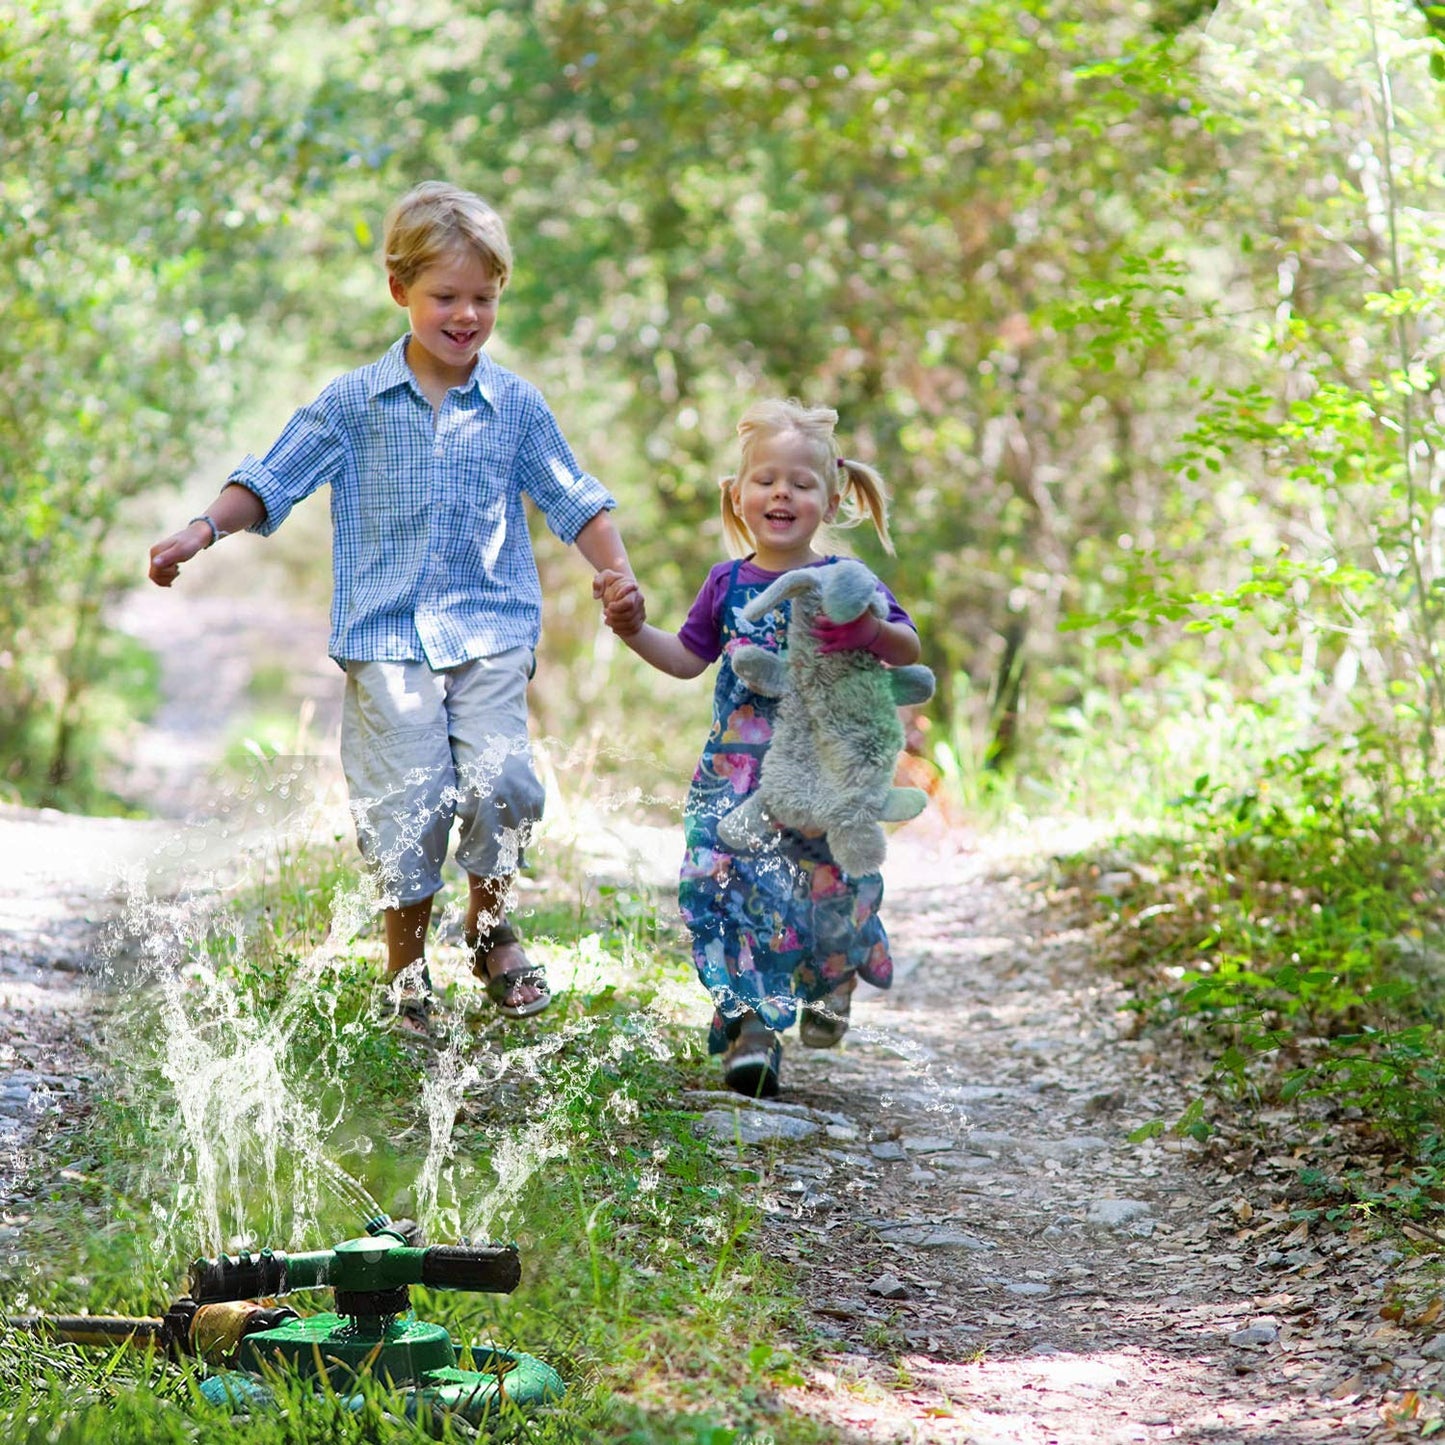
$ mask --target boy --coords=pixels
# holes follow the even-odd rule
[[[551,1001],[544,970],[530,963],[504,914],[520,850],[543,811],[543,789],[530,764],[525,693],[540,632],[541,591],[521,500],[527,494],[559,537],[575,545],[596,572],[632,570],[609,512],[616,502],[597,480],[581,470],[539,392],[483,354],[513,262],[502,220],[480,197],[443,183],[428,181],[403,196],[386,219],[385,260],[391,295],[409,314],[410,330],[376,362],[340,377],[294,416],[264,459],[247,455],[206,512],[150,549],[150,579],[168,588],[182,564],[233,531],[276,531],[296,502],[329,482],[334,538],[330,654],[347,673],[340,748],[360,849],[383,886],[387,978],[407,1026],[425,1029],[430,986],[424,963],[426,932],[454,817],[462,824],[456,857],[470,878],[465,933],[475,972],[501,1013],[518,1019],[541,1011]],[[610,605],[624,627],[640,622],[641,596],[632,590]]]

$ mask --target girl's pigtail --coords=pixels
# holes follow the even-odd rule
[[[839,489],[851,494],[846,501],[848,516],[841,526],[855,526],[866,518],[871,522],[886,552],[892,555],[896,552],[889,533],[887,518],[887,491],[881,475],[865,463],[840,457],[837,465],[846,486]]]
[[[754,550],[754,541],[735,506],[736,475],[729,475],[720,479],[721,499],[721,512],[724,534],[732,555],[739,557],[745,556]]]

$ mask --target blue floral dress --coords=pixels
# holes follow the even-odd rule
[[[780,700],[754,693],[737,676],[729,659],[738,647],[751,644],[776,652],[785,645],[790,607],[786,600],[755,624],[741,618],[741,609],[770,583],[739,581],[739,563],[733,565],[721,610],[722,656],[715,688],[712,726],[688,793],[684,817],[686,849],[679,884],[679,908],[691,934],[694,965],[717,1005],[709,1037],[709,1053],[722,1053],[748,1010],[755,1011],[773,1031],[792,1026],[800,1004],[820,999],[855,975],[880,988],[890,987],[893,968],[887,939],[878,911],[884,893],[881,874],[849,877],[833,860],[825,838],[810,838],[792,829],[779,829],[773,845],[753,854],[732,854],[718,840],[717,823],[756,789]]]

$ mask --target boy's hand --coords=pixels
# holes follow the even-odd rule
[[[209,529],[198,523],[191,524],[152,546],[149,553],[149,579],[159,586],[169,587],[178,576],[181,565],[195,556],[209,544],[211,537]]]
[[[825,654],[850,649],[866,650],[871,652],[881,633],[881,620],[870,611],[848,623],[836,623],[821,613],[815,620],[810,632],[818,644],[819,654]]]
[[[639,632],[645,621],[645,601],[636,580],[626,574],[611,570],[605,570],[595,574],[593,582],[593,596],[603,602],[605,623],[619,636],[625,638]]]

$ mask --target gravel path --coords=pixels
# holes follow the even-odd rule
[[[1437,1385],[1442,1365],[1378,1312],[1385,1283],[1410,1261],[1365,1230],[1316,1238],[1290,1220],[1279,1199],[1293,1172],[1287,1158],[1240,1178],[1209,1168],[1174,1142],[1129,1144],[1127,1134],[1151,1119],[1175,1117],[1187,1100],[1177,1062],[1134,1033],[1124,994],[1091,963],[1090,935],[1035,881],[1038,859],[1011,860],[996,841],[962,853],[904,832],[894,842],[887,912],[900,972],[889,994],[860,988],[852,1030],[841,1052],[788,1051],[781,1104],[738,1107],[720,1094],[706,1101],[721,1137],[734,1137],[740,1115],[759,1142],[739,1148],[739,1163],[762,1169],[771,1247],[808,1268],[813,1329],[828,1341],[824,1368],[791,1395],[798,1410],[834,1422],[841,1440],[943,1442],[973,1445],[1110,1445],[1114,1442],[1177,1441],[1289,1445],[1416,1436],[1414,1389]],[[773,1124],[785,1136],[813,1129],[803,1140],[768,1144]]]
[[[152,823],[87,818],[0,805],[0,1211],[9,1203],[15,1182],[27,1166],[27,1147],[48,1116],[83,1105],[95,1082],[94,1018],[97,1001],[92,980],[84,975],[102,924],[118,904],[126,874],[162,849],[170,829]],[[15,1220],[0,1212],[0,1244],[16,1237]]]
[[[1176,1062],[1133,1033],[1123,994],[1090,961],[1090,936],[995,842],[960,851],[955,841],[905,830],[891,845],[888,908],[899,975],[890,993],[860,988],[852,1031],[839,1051],[788,1050],[781,1100],[751,1105],[719,1090],[689,1099],[762,1204],[768,1247],[807,1269],[811,1332],[823,1341],[823,1366],[787,1395],[793,1410],[833,1423],[840,1441],[999,1445],[1088,1445],[1167,1440],[1272,1445],[1414,1437],[1421,1421],[1390,1420],[1445,1370],[1428,1342],[1378,1315],[1386,1284],[1414,1262],[1364,1230],[1313,1237],[1278,1202],[1292,1170],[1282,1157],[1241,1178],[1219,1172],[1172,1143],[1128,1143],[1138,1124],[1177,1113],[1187,1098]],[[172,857],[175,828],[2,808],[0,824],[0,1192],[13,1182],[48,1114],[82,1106],[94,1084],[94,985],[85,973],[98,926],[120,897],[111,882]],[[614,850],[662,859],[670,840],[640,826],[616,835]],[[0,1243],[18,1244],[17,1219],[2,1217]]]

